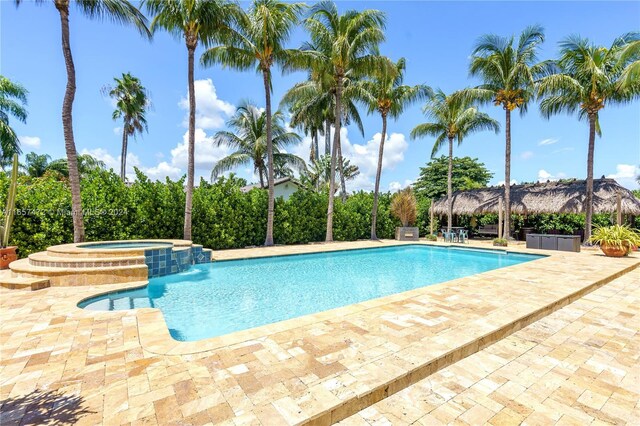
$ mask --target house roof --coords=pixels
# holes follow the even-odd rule
[[[510,186],[511,212],[518,214],[557,213],[583,213],[586,197],[586,180],[575,180],[514,185]],[[617,193],[621,194],[621,206],[623,214],[640,215],[640,200],[634,196],[631,191],[621,186],[614,179],[604,178],[594,180],[594,192],[593,201],[594,213],[609,213],[617,211]],[[504,186],[491,187],[461,191],[457,191],[452,194],[453,214],[460,215],[468,215],[498,212],[498,200],[504,193]],[[435,214],[447,214],[447,200],[446,196],[435,201],[432,207]]]
[[[291,177],[282,177],[284,178],[275,179],[274,182],[274,186],[280,185],[285,183],[290,182],[297,186],[300,186],[300,183],[295,179]],[[243,192],[248,192],[253,189],[256,188],[261,188],[260,182],[255,184],[253,184],[242,187],[241,190]]]

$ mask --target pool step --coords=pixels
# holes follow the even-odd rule
[[[88,266],[84,267],[70,266],[65,267],[37,266],[30,264],[30,259],[26,258],[12,262],[10,266],[12,272],[12,276],[16,278],[31,278],[48,279],[51,286],[62,286],[93,285],[122,283],[144,281],[148,280],[148,268],[146,264],[135,264],[123,266]]]
[[[34,291],[50,287],[50,282],[48,278],[33,278],[11,277],[4,277],[0,279],[0,287],[2,287],[13,290],[29,290]]]
[[[122,266],[139,265],[145,264],[145,256],[109,257],[98,258],[94,257],[68,256],[55,256],[48,252],[39,252],[28,255],[29,264],[33,266],[44,267],[79,268],[108,267]]]

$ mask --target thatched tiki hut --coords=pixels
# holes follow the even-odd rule
[[[586,196],[586,180],[581,180],[514,185],[511,186],[511,213],[523,215],[545,213],[584,213]],[[621,186],[614,179],[603,178],[594,180],[593,213],[612,213],[616,212],[620,215],[640,216],[640,202],[631,191]],[[500,199],[503,194],[503,186],[492,187],[454,192],[452,198],[454,215],[474,215],[499,212]],[[447,200],[446,196],[434,202],[432,206],[434,214],[441,215],[447,214]]]

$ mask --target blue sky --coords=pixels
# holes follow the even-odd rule
[[[88,20],[71,9],[71,41],[77,73],[77,93],[74,105],[74,131],[78,151],[92,153],[117,170],[121,139],[118,122],[111,120],[113,105],[99,90],[125,71],[140,78],[151,94],[153,109],[148,118],[150,131],[130,144],[129,166],[137,165],[153,178],[178,177],[186,171],[186,129],[187,61],[185,43],[161,32],[150,42],[142,39],[134,29]],[[607,47],[617,35],[640,28],[640,2],[390,2],[337,2],[340,10],[372,8],[383,10],[387,15],[387,39],[380,51],[395,60],[404,56],[407,61],[406,84],[424,83],[449,92],[479,83],[468,77],[469,56],[475,39],[484,33],[512,34],[535,22],[545,26],[546,40],[540,52],[540,59],[552,58],[557,52],[557,41],[575,32]],[[29,117],[26,125],[13,123],[23,142],[23,150],[49,154],[54,158],[64,156],[64,148],[60,112],[66,77],[60,45],[60,24],[57,12],[49,1],[39,6],[27,1],[17,9],[11,1],[1,1],[0,6],[1,39],[0,68],[2,74],[24,85],[29,91]],[[531,105],[527,116],[512,119],[512,179],[520,182],[568,177],[585,178],[588,126],[573,116],[558,115],[550,120],[542,119],[536,105]],[[198,108],[196,158],[197,174],[208,177],[213,163],[229,151],[211,145],[211,136],[223,127],[235,105],[246,98],[263,107],[262,79],[253,72],[236,72],[215,67],[206,69],[196,65]],[[640,101],[623,107],[609,106],[600,113],[603,136],[596,141],[595,176],[612,176],[627,187],[637,188],[633,177],[640,172]],[[400,120],[390,123],[382,183],[382,190],[396,189],[414,180],[429,157],[433,141],[428,139],[412,141],[408,138],[412,127],[424,121],[419,104],[407,110]],[[365,136],[361,136],[355,127],[348,127],[344,153],[363,171],[349,189],[372,189],[381,123],[378,115],[367,116],[363,109]],[[482,133],[469,137],[454,155],[478,157],[495,175],[492,184],[504,179],[504,134],[498,134]],[[275,72],[273,98],[275,105],[287,89],[305,77],[302,73],[283,76]],[[504,114],[501,108],[488,106],[483,109],[503,124]],[[296,48],[305,38],[304,31],[294,32],[290,45]],[[307,158],[308,141],[289,150]],[[251,182],[254,178],[248,167],[236,171]]]

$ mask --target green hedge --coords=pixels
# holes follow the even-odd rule
[[[97,170],[82,178],[82,194],[86,237],[87,241],[152,238],[182,238],[185,195],[183,191],[184,179],[177,181],[152,181],[138,170],[136,182],[126,186],[112,171]],[[195,242],[214,249],[225,249],[263,245],[266,231],[267,192],[256,188],[245,194],[240,189],[243,181],[229,177],[212,184],[202,180],[194,191],[193,210],[193,238]],[[18,246],[21,257],[53,245],[67,243],[73,241],[73,228],[70,213],[71,198],[67,182],[53,171],[40,178],[20,177],[16,205],[17,213],[10,243]],[[274,237],[276,244],[299,244],[324,240],[326,227],[327,194],[301,190],[292,195],[287,201],[276,199]],[[359,192],[352,195],[344,203],[336,197],[334,224],[334,240],[352,240],[369,238],[370,232],[372,193]],[[398,222],[389,214],[390,194],[380,194],[377,235],[382,238],[392,238]],[[0,203],[4,204],[8,183],[7,175],[0,173]]]

